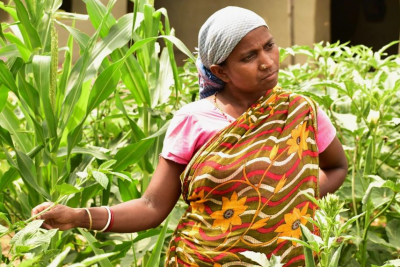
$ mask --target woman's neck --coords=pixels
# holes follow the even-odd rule
[[[236,118],[243,114],[249,108],[270,90],[262,92],[254,93],[250,93],[246,92],[246,93],[235,91],[231,91],[226,88],[218,93],[217,97],[219,104],[224,111],[233,117]]]

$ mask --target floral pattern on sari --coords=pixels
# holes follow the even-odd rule
[[[280,237],[301,237],[300,225],[302,224],[314,231],[306,218],[313,217],[316,207],[304,194],[318,196],[318,154],[316,142],[316,108],[311,100],[302,96],[276,88],[269,92],[234,122],[216,135],[199,150],[190,162],[181,177],[183,198],[190,205],[182,217],[171,240],[166,262],[166,266],[255,266],[254,262],[240,254],[240,252],[251,251],[264,253],[269,258],[272,254],[280,255],[284,266],[304,266],[303,246]]]

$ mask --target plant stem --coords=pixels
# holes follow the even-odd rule
[[[377,172],[380,168],[386,161],[387,160],[397,151],[400,147],[398,144],[389,154],[380,164],[377,168],[376,170]]]
[[[391,199],[387,205],[377,214],[368,222],[364,230],[363,238],[362,239],[361,254],[361,258],[362,260],[361,265],[362,267],[366,267],[366,262],[367,258],[366,254],[367,252],[366,250],[368,230],[372,222],[383,214],[391,205],[395,199],[397,193],[394,193]]]
[[[358,215],[357,210],[356,198],[355,193],[355,185],[356,165],[357,156],[358,146],[358,139],[356,136],[355,141],[355,149],[353,157],[353,161],[352,176],[352,194],[353,208],[355,216],[357,216]],[[358,236],[360,236],[360,228],[358,220],[356,220],[357,237]]]

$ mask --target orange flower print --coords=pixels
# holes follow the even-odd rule
[[[291,146],[290,147],[287,154],[291,154],[297,151],[300,159],[302,158],[302,152],[307,149],[307,144],[306,140],[309,134],[309,130],[306,131],[306,122],[302,122],[304,123],[296,129],[293,129],[291,133],[292,138],[288,140],[286,144]]]
[[[225,233],[231,225],[241,225],[242,221],[239,215],[243,213],[248,207],[244,205],[246,201],[247,197],[244,197],[239,200],[236,192],[233,192],[230,201],[227,197],[222,197],[222,210],[217,211],[213,212],[210,216],[215,220],[213,223],[213,227],[220,227],[223,233]]]
[[[196,213],[197,211],[202,212],[204,211],[205,207],[204,202],[208,201],[204,199],[204,189],[197,194],[194,192],[193,192],[192,196],[189,197],[190,205],[192,208],[192,213]]]
[[[222,267],[222,265],[218,263],[214,263],[213,267]]]
[[[301,235],[301,230],[300,226],[301,224],[305,225],[308,222],[306,218],[311,216],[309,215],[311,214],[306,214],[307,212],[309,202],[302,208],[301,212],[298,208],[294,208],[293,213],[289,213],[284,215],[284,219],[286,224],[280,226],[274,231],[280,233],[278,237],[286,237],[299,238]],[[286,240],[280,239],[278,238],[277,244],[278,242],[278,244]],[[296,242],[292,241],[293,246],[296,246]]]

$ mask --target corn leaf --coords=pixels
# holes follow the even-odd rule
[[[121,171],[123,170],[130,165],[137,163],[147,152],[148,150],[151,146],[154,140],[155,139],[149,139],[132,144],[120,149],[114,158],[117,162],[113,167],[113,171]]]
[[[14,44],[10,44],[0,48],[0,57],[8,58],[17,57],[21,57],[20,51],[19,51],[17,46]]]
[[[14,77],[13,76],[9,69],[7,67],[4,61],[0,60],[0,82],[7,86],[9,90],[10,90],[15,94],[18,96],[18,89],[15,83]]]
[[[57,124],[56,119],[53,112],[53,108],[51,104],[50,97],[50,85],[51,63],[51,56],[33,56],[33,72],[35,80],[36,86],[39,91],[40,99],[41,99],[46,120],[50,135],[53,139],[57,134]]]
[[[25,133],[19,131],[20,127],[19,121],[18,119],[8,105],[6,105],[6,106],[0,114],[0,126],[7,130],[11,135],[16,146],[18,148],[26,153],[26,152],[30,151],[33,147],[30,141],[29,134]]]
[[[73,68],[68,82],[69,86],[67,86],[67,96],[64,102],[61,117],[61,133],[63,133],[77,102],[78,102],[81,94],[82,88],[81,88],[84,81],[87,73],[87,69],[90,64],[90,59],[93,55],[92,51],[93,51],[96,42],[99,34],[99,30],[98,29],[90,39],[83,55]],[[108,13],[103,17],[103,21],[105,21],[112,7],[115,3],[115,0],[109,2]],[[57,145],[54,147],[57,148]],[[68,148],[71,149],[71,147]]]
[[[76,147],[72,149],[71,153],[74,154],[85,154],[90,155],[98,159],[103,160],[111,160],[111,157],[108,155],[100,151],[100,148],[94,147]],[[61,147],[57,152],[57,157],[63,157],[67,155],[67,148],[65,147]]]
[[[151,267],[160,265],[159,264],[161,251],[164,244],[165,237],[171,215],[166,219],[166,220],[158,238],[156,245],[152,252],[149,260],[146,265],[146,267]]]
[[[39,35],[35,28],[31,25],[30,19],[25,7],[24,6],[21,1],[22,0],[15,0],[16,8],[18,17],[22,24],[24,26],[29,37],[29,39],[24,39],[25,43],[29,43],[31,44],[33,49],[38,48],[42,46]]]
[[[158,78],[157,85],[152,92],[152,108],[156,107],[158,103],[165,103],[168,99],[171,94],[171,87],[174,83],[173,74],[172,68],[170,64],[170,59],[167,48],[164,48],[161,54],[160,61],[159,60],[160,68],[159,72],[157,76]]]
[[[86,4],[87,12],[89,16],[93,26],[96,30],[99,28],[102,19],[104,15],[107,11],[106,7],[99,1],[97,0],[86,0]],[[100,35],[103,39],[108,34],[111,27],[116,24],[116,19],[110,14],[107,19],[102,25],[102,27],[100,31]]]
[[[1,85],[0,86],[0,113],[1,113],[5,106],[7,102],[8,98],[8,93],[9,91],[7,87],[3,84]]]
[[[41,113],[39,112],[40,106],[40,100],[38,91],[30,84],[25,80],[21,73],[19,73],[19,91],[20,95],[22,98],[28,105],[34,113],[35,115],[39,115]]]
[[[90,54],[90,58],[87,64],[89,65],[84,64],[84,57],[81,57],[78,61],[74,66],[71,72],[70,78],[68,82],[67,89],[68,92],[73,88],[77,81],[78,77],[84,75],[83,80],[87,80],[96,76],[98,70],[105,57],[106,57],[115,50],[122,47],[126,45],[130,39],[131,33],[132,14],[127,14],[120,19],[110,30],[109,34],[103,39],[94,46],[94,43],[85,49],[89,50],[93,48],[92,52]],[[92,41],[97,39],[97,32],[91,39]],[[84,67],[88,70],[84,73],[81,71]],[[95,39],[92,38],[96,37]]]
[[[97,107],[100,103],[106,99],[115,91],[121,75],[120,72],[120,68],[123,62],[122,60],[113,64],[108,67],[100,74],[95,83],[90,93],[86,113],[87,117],[93,109]]]
[[[90,38],[88,35],[75,28],[69,26],[62,23],[58,21],[54,21],[58,24],[66,29],[77,42],[79,46],[81,51],[84,51],[89,42]]]
[[[21,40],[14,35],[10,33],[7,32],[3,34],[6,38],[8,40],[15,45],[16,45],[17,49],[18,49],[21,56],[25,63],[26,62],[29,60],[31,53],[31,52]]]
[[[30,157],[21,151],[15,149],[19,171],[20,174],[25,183],[28,184],[39,193],[43,196],[48,199],[51,199],[50,195],[45,191],[44,191],[42,187],[38,185],[37,180],[37,176],[34,162],[33,161]]]

